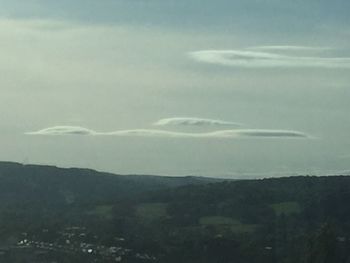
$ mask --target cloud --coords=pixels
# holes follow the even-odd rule
[[[40,130],[38,131],[25,133],[28,135],[95,135],[96,133],[95,131],[87,129],[82,127],[76,126],[53,126],[55,127],[51,127]]]
[[[200,62],[228,66],[248,68],[292,68],[303,67],[326,68],[350,68],[350,58],[348,57],[340,58],[342,57],[320,57],[300,56],[282,55],[273,53],[242,50],[202,50],[200,51],[190,52],[190,57]]]
[[[208,134],[206,133],[195,133],[177,132],[161,130],[143,129],[136,129],[134,130],[124,130],[107,133],[104,134],[106,135],[121,136],[142,137],[160,137],[179,138],[203,138],[208,136]]]
[[[166,126],[170,125],[179,126],[231,126],[242,126],[240,125],[242,124],[233,122],[220,120],[210,119],[201,118],[187,117],[176,117],[172,118],[167,118],[161,119],[154,123],[153,125],[160,126]]]
[[[102,134],[104,135],[125,136],[155,137],[161,137],[184,138],[228,138],[251,137],[280,138],[306,138],[310,137],[304,133],[296,131],[276,130],[262,130],[258,129],[244,130],[221,130],[210,132],[200,133],[178,132],[160,130],[140,129],[134,130],[125,130],[107,133]]]
[[[77,135],[84,136],[82,135],[98,136],[141,137],[154,137],[177,138],[208,138],[229,139],[249,137],[262,138],[310,138],[307,134],[298,131],[278,130],[247,129],[229,130],[221,130],[210,132],[200,133],[178,132],[160,130],[144,129],[124,130],[108,132],[98,132],[81,127],[71,126],[56,126],[33,132],[28,132],[27,135],[53,135],[57,136],[62,135]]]
[[[296,131],[282,130],[273,130],[255,129],[252,129],[248,130],[238,130],[237,132],[240,136],[249,137],[274,137],[279,138],[277,137],[294,138],[308,138],[309,136],[304,133]]]

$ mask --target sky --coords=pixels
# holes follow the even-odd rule
[[[71,167],[84,167],[121,174],[192,175],[237,178],[254,178],[297,175],[325,175],[350,173],[350,102],[350,20],[348,13],[350,2],[346,0],[311,0],[307,1],[257,0],[179,1],[159,0],[60,0],[0,0],[0,146],[0,160]]]

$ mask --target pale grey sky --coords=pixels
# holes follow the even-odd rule
[[[350,122],[348,117],[350,110],[350,46],[349,1],[341,0],[331,1],[317,0],[303,1],[261,0],[181,1],[153,0],[57,1],[45,0],[10,1],[0,0],[0,92],[0,160],[85,167],[125,174],[197,175],[243,177],[253,177],[301,174],[319,174],[340,173],[350,170]]]

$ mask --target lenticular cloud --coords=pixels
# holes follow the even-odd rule
[[[244,49],[246,50],[204,50],[192,52],[190,53],[190,57],[197,61],[207,63],[227,66],[247,68],[300,68],[304,67],[323,68],[350,68],[350,58],[346,57],[321,57],[309,56],[283,55],[269,52],[253,51]],[[284,50],[293,49],[293,46],[286,46]],[[282,47],[278,47],[279,51],[284,49]],[[273,48],[269,48],[273,51]]]
[[[267,138],[308,138],[308,136],[304,133],[296,131],[280,130],[263,130],[257,129],[245,130],[241,129],[235,130],[221,130],[210,132],[197,133],[181,132],[176,132],[160,130],[139,129],[137,130],[125,130],[106,133],[103,135],[120,136],[126,136],[149,137],[158,137],[181,138],[216,138],[220,139],[231,138],[242,138],[246,137]]]
[[[229,139],[250,137],[253,138],[309,138],[307,134],[298,131],[278,130],[244,129],[228,130],[221,130],[210,132],[195,133],[191,132],[177,132],[161,130],[143,129],[123,130],[108,132],[98,132],[81,127],[73,126],[56,126],[33,132],[28,132],[27,135],[58,136],[68,135],[77,136],[105,136],[128,137],[152,137],[159,138],[157,137],[170,138],[199,138],[197,139],[206,138]]]
[[[241,126],[241,124],[239,123],[227,121],[211,119],[200,118],[188,117],[176,117],[172,118],[167,118],[161,119],[154,123],[154,125],[159,126],[172,126],[170,125],[179,126]]]
[[[82,127],[76,126],[53,126],[55,127],[51,127],[40,130],[39,131],[31,132],[26,133],[26,134],[31,135],[95,135],[96,133],[95,131],[87,129]]]

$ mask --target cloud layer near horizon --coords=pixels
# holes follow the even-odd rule
[[[327,57],[284,55],[268,52],[262,52],[259,50],[266,50],[270,51],[279,50],[306,50],[306,47],[290,46],[267,46],[265,47],[261,47],[255,48],[259,51],[243,50],[202,50],[189,53],[190,57],[197,61],[206,63],[237,67],[248,68],[284,68],[288,67],[295,68],[309,67],[316,68],[350,68],[350,57]],[[309,48],[314,50],[317,48]]]
[[[172,125],[177,126],[240,126],[243,124],[228,121],[211,119],[202,118],[188,117],[174,117],[172,118],[167,118],[161,119],[154,123],[153,125],[160,126],[168,126]]]
[[[180,138],[221,138],[225,139],[246,137],[267,138],[310,138],[307,134],[298,131],[280,130],[251,129],[224,130],[220,130],[211,132],[200,133],[178,132],[159,130],[145,129],[123,130],[108,132],[97,132],[83,127],[73,126],[57,126],[44,129],[38,131],[25,133],[28,135],[49,135],[51,136],[68,135],[113,136],[145,137],[157,137]]]

